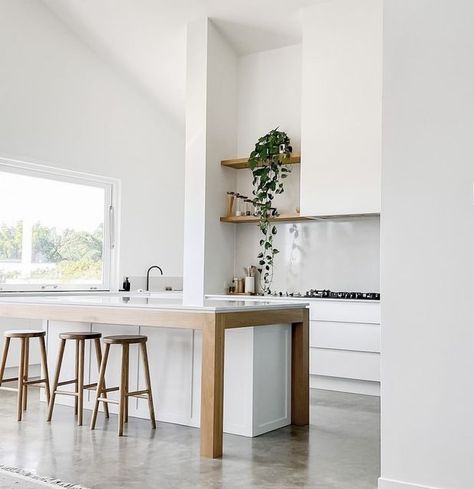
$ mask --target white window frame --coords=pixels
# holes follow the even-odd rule
[[[88,284],[34,284],[0,284],[0,293],[9,292],[49,292],[86,291],[105,291],[118,290],[118,273],[120,206],[121,183],[119,179],[63,169],[42,164],[14,160],[0,157],[0,171],[66,182],[98,187],[104,189],[106,202],[104,206],[104,232],[103,255],[103,283],[92,286]]]

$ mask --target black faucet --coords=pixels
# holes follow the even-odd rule
[[[151,270],[156,268],[157,269],[160,271],[162,276],[163,276],[163,271],[160,266],[154,265],[147,270],[146,277],[146,291],[149,291],[149,286],[150,272]]]

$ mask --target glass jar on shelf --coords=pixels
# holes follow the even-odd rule
[[[245,206],[245,214],[246,216],[250,216],[254,215],[254,211],[255,211],[254,207],[253,202],[252,200],[247,198],[247,199],[244,200]]]

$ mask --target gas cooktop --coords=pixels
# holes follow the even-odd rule
[[[335,292],[328,289],[311,289],[304,294],[299,293],[277,292],[271,294],[278,297],[300,297],[313,298],[336,299],[370,300],[380,300],[380,293],[370,292],[355,292],[339,291]]]

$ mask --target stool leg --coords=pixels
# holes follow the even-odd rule
[[[7,358],[8,353],[11,339],[8,337],[6,337],[3,349],[2,360],[0,366],[0,387],[3,381]]]
[[[97,337],[94,341],[95,343],[95,347],[98,371],[100,372],[100,370],[102,359],[102,354],[100,341]],[[104,410],[106,418],[109,418],[109,412],[108,403],[104,403]],[[104,398],[108,397],[106,392],[104,392],[104,393]],[[105,381],[104,379],[104,389],[106,388]]]
[[[97,418],[99,403],[99,398],[104,388],[105,382],[105,374],[109,353],[110,348],[110,344],[106,344],[103,358],[100,367],[99,377],[97,386],[96,397],[91,421],[91,425],[90,427],[93,431],[95,428]]]
[[[83,407],[84,385],[84,372],[85,340],[81,339],[79,342],[79,356],[78,389],[77,393],[78,405],[78,426],[81,426],[83,422]]]
[[[128,393],[126,389],[126,379],[128,374],[129,362],[129,344],[122,344],[122,355],[121,374],[121,378],[119,390],[120,395],[119,406],[119,414],[118,433],[119,437],[123,435],[123,431],[125,418],[125,405],[128,401]]]
[[[45,344],[45,340],[44,336],[43,336],[39,338],[40,344],[41,357],[42,361],[42,366],[44,374],[44,381],[45,385],[47,402],[49,403],[51,397],[49,377],[46,348]]]
[[[124,416],[124,423],[128,423],[129,402],[129,397],[127,396],[125,397]],[[129,362],[128,360],[127,365],[125,383],[125,391],[127,395],[129,391]]]
[[[49,403],[48,415],[47,420],[49,422],[51,421],[53,412],[56,395],[56,393],[58,386],[62,362],[65,348],[66,340],[62,339],[61,340],[58,355],[53,385],[52,391]]]
[[[148,402],[150,418],[153,429],[156,429],[156,423],[155,416],[153,399],[152,392],[150,375],[148,358],[147,349],[146,343],[141,343],[141,347],[144,370],[146,387],[148,391]]]
[[[79,340],[76,340],[75,349],[75,385],[74,383],[76,393],[78,392],[78,388],[79,366]],[[78,413],[78,398],[79,397],[75,396],[74,407],[74,413],[77,417]]]
[[[22,420],[22,411],[23,403],[22,405],[23,393],[23,386],[25,355],[25,338],[21,338],[21,345],[20,356],[18,376],[18,386],[17,409],[17,420],[20,421]]]
[[[27,411],[27,402],[28,390],[28,386],[26,382],[28,381],[29,361],[29,338],[25,338],[25,351],[24,360],[23,377],[24,375],[23,382],[23,411]]]

